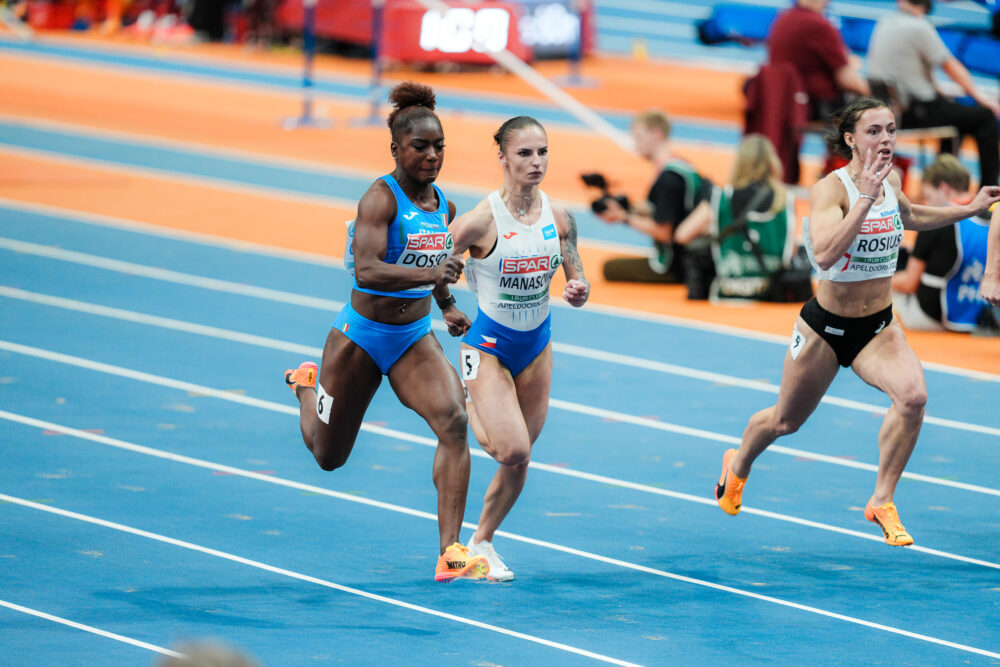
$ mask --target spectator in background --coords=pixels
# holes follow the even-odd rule
[[[932,0],[897,0],[898,12],[888,14],[877,21],[871,37],[868,53],[869,75],[871,79],[884,81],[892,86],[902,110],[900,125],[903,129],[938,126],[955,126],[961,137],[974,136],[980,159],[981,185],[995,185],[1000,177],[1000,152],[997,122],[998,102],[984,95],[977,87],[965,66],[950,53],[927,16],[932,7]],[[961,105],[941,93],[936,87],[932,72],[939,66],[977,103],[973,106]],[[942,151],[956,153],[960,145],[952,141],[942,141]]]
[[[697,206],[711,195],[711,183],[692,166],[672,153],[669,140],[671,127],[668,117],[662,111],[650,110],[639,115],[632,124],[631,132],[639,154],[654,164],[657,175],[647,197],[648,201],[626,210],[612,198],[607,199],[607,208],[598,215],[608,223],[623,223],[651,237],[655,249],[649,258],[617,258],[609,260],[604,266],[604,277],[610,281],[658,283],[680,283],[684,281],[684,248],[674,242],[674,230]]]
[[[778,273],[789,266],[795,247],[795,230],[793,225],[792,198],[782,181],[781,164],[771,142],[760,134],[750,134],[745,137],[738,148],[731,184],[723,188],[715,188],[710,202],[705,200],[677,229],[674,240],[681,244],[690,244],[701,238],[711,239],[716,278],[711,282],[711,298],[768,299],[773,281]]]
[[[845,93],[870,95],[868,83],[860,74],[860,60],[850,54],[840,33],[823,14],[830,0],[796,0],[793,6],[779,15],[772,26],[767,41],[768,59],[771,64],[788,63],[798,72],[809,99],[809,120],[824,120],[845,104]]]
[[[907,329],[969,331],[975,329],[985,302],[980,298],[979,291],[987,260],[987,239],[990,223],[988,217],[974,216],[950,226],[920,232],[904,269],[893,275],[894,305]],[[970,174],[953,155],[943,154],[924,171],[922,189],[925,204],[932,206],[965,205],[972,199],[969,193]]]

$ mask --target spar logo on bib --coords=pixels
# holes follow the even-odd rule
[[[866,219],[862,224],[859,233],[864,235],[888,233],[903,229],[903,226],[900,216],[896,211],[889,214],[875,219]]]
[[[532,256],[532,257],[510,258],[503,258],[501,266],[501,273],[506,275],[546,272],[552,268],[550,256]]]
[[[420,234],[409,234],[407,238],[406,249],[416,251],[429,252],[450,250],[453,246],[453,241],[450,233],[424,233]]]

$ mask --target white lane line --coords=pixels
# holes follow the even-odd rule
[[[270,338],[125,310],[7,287],[0,285],[0,297],[12,298],[61,308],[179,331],[196,334],[319,358],[323,349]],[[737,437],[585,405],[551,397],[550,406],[554,408],[672,433],[739,446],[741,440]],[[772,445],[769,450],[776,453],[862,470],[877,472],[877,465],[817,453],[781,445]],[[903,472],[906,478],[980,492],[985,488],[917,473]],[[989,427],[963,423],[946,420],[926,418],[926,422],[963,430],[976,431],[990,435],[1000,435]],[[440,330],[446,329],[445,323],[434,320],[433,327]],[[1000,495],[1000,490],[991,491],[995,495]]]
[[[83,440],[153,457],[244,477],[266,483],[295,489],[436,521],[436,515],[395,505],[372,500],[274,476],[251,472],[238,468],[169,452],[54,423],[0,410],[1,419],[47,431],[57,432]],[[565,468],[531,461],[531,468],[554,474],[713,507],[717,504],[713,499]],[[867,540],[881,544],[884,540],[879,536],[755,508],[744,505],[741,512]],[[993,569],[1000,570],[1000,564],[913,544],[908,550]],[[429,438],[414,437],[410,442],[434,448],[437,443]],[[476,457],[491,460],[487,453],[474,448],[470,453]],[[504,532],[505,537],[518,541],[529,541],[524,536]],[[464,522],[463,526],[475,530],[476,524]],[[396,438],[395,431],[379,435]]]
[[[51,132],[67,133],[88,138],[96,137],[105,140],[136,146],[152,147],[177,153],[185,153],[192,156],[205,156],[217,159],[253,163],[264,168],[295,170],[335,178],[351,179],[371,182],[381,177],[385,171],[369,171],[354,167],[344,167],[322,162],[217,146],[180,139],[90,126],[45,119],[31,118],[0,113],[0,122]],[[488,194],[489,190],[438,180],[438,185],[447,192],[460,193],[471,197],[482,198]],[[577,204],[582,211],[585,204]],[[368,105],[367,101],[360,104]]]
[[[229,281],[210,278],[72,251],[60,248],[0,237],[0,247],[11,251],[80,264],[97,268],[205,289],[316,309],[326,312],[339,310],[344,306],[344,302],[302,295]],[[768,393],[777,394],[779,386],[766,382],[758,381],[610,352],[553,341],[553,350],[560,353],[662,373]],[[925,415],[924,423],[1000,437],[1000,428]],[[822,403],[868,413],[885,414],[887,407],[831,396],[823,396]],[[432,325],[436,330],[445,331],[447,327],[441,320],[433,320]],[[22,291],[25,296],[32,293]]]
[[[155,224],[33,202],[28,202],[0,196],[0,207],[33,215],[57,218],[61,221],[127,231],[154,237],[172,239],[214,248],[259,255],[264,257],[286,259],[342,269],[344,265],[342,260],[330,256],[282,248],[192,231],[165,227]]]
[[[183,654],[155,645],[94,627],[13,603],[0,599],[0,607],[5,607],[9,609],[81,630],[100,636],[175,658],[187,658]]]
[[[264,408],[297,415],[298,409],[251,397],[234,395],[228,392],[91,360],[0,339],[0,348],[26,355],[159,385],[171,387]],[[740,441],[737,437],[584,405],[550,397],[550,407],[657,430],[739,446]],[[776,453],[849,468],[877,472],[877,465],[870,464],[779,445],[772,445],[769,450]],[[1000,496],[1000,490],[912,472],[904,471],[902,478],[989,495]],[[375,433],[379,427],[363,425],[363,429],[369,428]]]
[[[211,548],[118,523],[51,506],[47,506],[9,495],[0,493],[0,500],[32,509],[104,527],[219,558],[301,581],[315,584],[367,599],[489,631],[611,664],[631,666],[635,664],[565,644],[475,620],[358,589]]]
[[[477,627],[614,664],[626,665],[633,664],[548,640],[364,591],[195,544],[117,523],[0,493],[0,500],[57,515],[113,529],[214,556],[260,569],[392,605]],[[810,606],[729,586],[640,565],[540,540],[521,538],[523,542],[603,563],[676,581],[773,604],[950,648],[1000,659],[1000,654],[974,647]],[[509,537],[505,532],[497,531],[504,536]]]
[[[356,211],[357,201],[328,195],[319,195],[263,185],[251,185],[238,181],[209,176],[187,176],[171,170],[122,163],[98,158],[70,156],[63,153],[44,149],[16,147],[7,145],[0,145],[0,153],[31,159],[43,160],[73,167],[84,167],[127,176],[149,178],[202,189],[221,190],[258,199],[265,197],[278,200],[344,209]]]
[[[43,294],[0,285],[0,297],[11,298],[68,310],[177,331],[276,350],[285,351],[301,355],[317,357],[323,353],[321,348],[297,344],[272,338],[260,336],[153,315]]]
[[[161,237],[175,238],[212,246],[329,266],[343,270],[343,261],[325,256],[282,249],[191,232],[177,231],[155,225],[37,204],[27,203],[0,197],[0,204],[6,207],[60,217],[66,220],[110,227],[127,229]],[[789,337],[763,333],[734,327],[665,315],[660,315],[597,304],[588,304],[588,310],[621,318],[715,333],[744,339],[781,345],[789,344]],[[984,382],[1000,382],[1000,375],[929,362],[922,362],[925,369]],[[611,247],[620,245],[594,241],[595,245]],[[552,303],[552,307],[570,307],[557,300]],[[464,283],[453,286],[464,291],[469,291]],[[45,255],[51,258],[77,261],[54,255]],[[635,250],[634,246],[620,246],[624,249]],[[30,244],[42,249],[49,246]],[[23,249],[18,252],[31,252]]]
[[[44,257],[117,272],[128,275],[148,278],[215,291],[305,307],[326,311],[338,311],[344,306],[344,302],[295,294],[288,292],[200,276],[119,260],[101,257],[55,247],[10,239],[0,238],[0,247],[14,252]]]

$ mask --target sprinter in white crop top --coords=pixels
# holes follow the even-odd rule
[[[803,226],[805,244],[819,279],[816,298],[805,304],[793,328],[791,344],[786,355],[777,404],[752,415],[739,448],[726,451],[715,497],[724,511],[732,515],[739,513],[744,486],[754,460],[777,438],[796,431],[816,408],[841,366],[850,366],[863,381],[883,391],[893,400],[879,433],[879,467],[873,494],[865,506],[864,515],[880,527],[887,543],[898,547],[914,543],[903,526],[894,503],[894,491],[914,447],[923,420],[926,390],[921,364],[907,343],[901,325],[892,319],[891,282],[904,229],[932,229],[953,224],[988,209],[1000,196],[1000,187],[984,186],[968,206],[929,207],[911,204],[902,191],[899,175],[892,168],[896,138],[895,114],[884,102],[871,98],[861,98],[848,104],[835,119],[838,128],[828,137],[829,146],[850,163],[823,178],[810,189],[810,218]]]
[[[470,425],[480,444],[500,465],[487,491],[477,531],[467,544],[471,554],[487,556],[490,567],[487,577],[504,582],[515,576],[493,549],[492,538],[524,487],[532,445],[538,436],[546,418],[552,369],[550,334],[549,289],[552,276],[561,268],[567,280],[562,296],[571,306],[583,306],[590,293],[576,245],[577,231],[572,211],[551,202],[539,188],[548,167],[547,135],[538,121],[524,115],[507,120],[494,136],[505,184],[451,224],[455,254],[471,253],[464,269],[478,300],[478,315],[463,339],[459,369],[471,399]]]

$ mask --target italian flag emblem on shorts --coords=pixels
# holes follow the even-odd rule
[[[350,325],[350,324],[345,322],[343,325],[342,330],[342,332],[346,334],[348,332]]]
[[[490,349],[495,349],[497,340],[495,337],[491,337],[480,334],[484,340],[481,344],[482,347]]]

